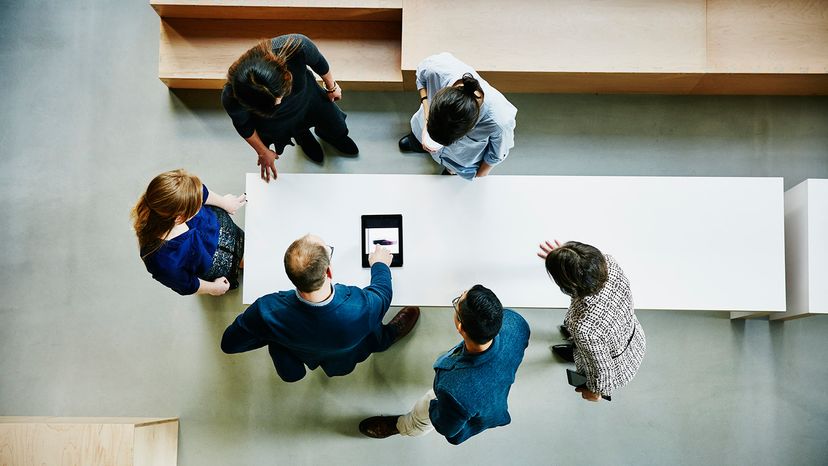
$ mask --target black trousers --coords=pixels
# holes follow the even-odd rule
[[[306,90],[306,104],[303,110],[288,119],[272,120],[268,122],[267,128],[256,129],[266,146],[274,145],[274,149],[278,154],[282,154],[286,145],[293,145],[290,138],[294,138],[314,127],[317,135],[328,142],[337,141],[348,135],[348,130],[345,120],[347,116],[337,105],[329,100],[326,92],[311,79],[309,81],[310,88]]]

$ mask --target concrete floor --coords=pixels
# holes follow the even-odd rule
[[[828,380],[828,317],[818,317],[782,323],[763,321],[732,322],[723,313],[656,311],[638,313],[648,337],[648,352],[637,378],[610,403],[585,403],[565,384],[564,365],[553,361],[547,346],[560,340],[554,329],[564,310],[523,311],[534,332],[510,399],[512,425],[488,431],[455,448],[436,434],[420,439],[361,439],[355,425],[366,415],[403,412],[431,385],[433,358],[457,342],[448,308],[426,309],[414,333],[399,345],[366,361],[348,377],[328,379],[318,372],[291,386],[278,380],[264,351],[226,357],[217,346],[222,330],[242,308],[238,291],[221,298],[179,297],[150,279],[139,259],[127,212],[153,175],[182,166],[201,176],[215,192],[241,192],[244,172],[256,170],[254,155],[235,133],[214,92],[170,92],[157,78],[158,18],[145,1],[0,1],[0,87],[5,91],[0,116],[0,206],[6,220],[0,224],[0,414],[72,416],[181,416],[179,464],[186,466],[280,464],[827,464],[828,401],[822,391]],[[809,97],[736,97],[509,95],[518,110],[517,147],[495,174],[785,176],[786,188],[808,177],[828,178],[828,99]],[[424,157],[399,155],[395,145],[417,103],[414,94],[346,92],[342,105],[362,153],[357,160],[331,156],[320,169],[289,148],[278,165],[281,172],[436,173],[440,170]]]

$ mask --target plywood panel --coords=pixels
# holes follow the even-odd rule
[[[480,0],[471,4],[464,2],[437,2],[433,0],[403,0],[403,70],[413,70],[422,59],[432,54],[449,51],[479,71],[663,73],[701,72],[705,65],[705,0],[596,0],[577,2],[566,0],[526,0],[505,4],[500,0]]]
[[[828,74],[828,3],[824,0],[708,0],[708,57],[707,72],[720,73]]]
[[[134,434],[134,466],[175,466],[177,462],[177,454],[179,422],[176,420],[171,422],[165,422],[136,426]]]
[[[177,421],[177,418],[160,418],[138,417],[61,417],[39,416],[0,416],[0,424],[14,424],[37,423],[62,424],[87,424],[91,423],[102,424],[119,424],[142,425],[147,425],[159,423]]]
[[[824,95],[828,94],[828,74],[784,74],[762,73],[753,74],[747,73],[711,73],[703,75],[691,93],[708,95],[715,94],[742,95]]]
[[[128,424],[79,424],[58,422],[58,423],[0,424],[0,466],[39,466],[43,465],[66,466],[74,465],[95,466],[123,466],[132,465],[133,426]]]
[[[293,20],[344,20],[367,21],[390,21],[399,22],[401,17],[402,0],[328,0],[311,2],[307,0],[287,0],[283,1],[263,0],[151,0],[151,4],[160,17],[231,19],[270,19]]]
[[[480,73],[489,83],[502,92],[559,93],[597,93],[601,94],[634,93],[689,94],[697,85],[703,75],[688,73],[539,73],[515,72],[487,72]]]
[[[195,80],[210,82],[210,87],[222,87],[228,67],[245,51],[254,45],[260,38],[268,38],[287,33],[300,32],[311,38],[329,61],[334,76],[338,81],[360,83],[402,83],[400,68],[400,31],[398,23],[372,22],[281,21],[221,20],[173,19],[161,21],[161,36],[159,78],[168,83],[178,80],[186,83]]]
[[[178,419],[174,418],[127,418],[17,417],[0,417],[0,466],[78,466],[126,466],[139,465],[174,466],[177,462]]]

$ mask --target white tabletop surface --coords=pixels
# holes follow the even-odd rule
[[[247,176],[246,244],[243,300],[247,305],[264,294],[293,288],[284,271],[283,256],[289,243],[307,233],[314,233],[336,248],[332,266],[334,282],[365,287],[370,281],[370,270],[361,268],[361,214],[403,214],[405,266],[392,269],[395,305],[446,306],[465,289],[479,283],[491,288],[507,307],[566,308],[569,302],[547,275],[542,261],[535,254],[543,239],[575,240],[588,243],[615,257],[630,279],[637,309],[672,309],[740,311],[785,311],[783,182],[781,178],[492,176],[468,182],[450,176],[428,175],[283,174],[267,185],[255,172]]]

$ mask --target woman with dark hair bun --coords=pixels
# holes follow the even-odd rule
[[[243,261],[244,233],[229,217],[246,203],[246,196],[225,195],[221,196],[210,191],[196,176],[179,169],[159,174],[151,181],[131,212],[140,249],[140,255],[147,269],[155,279],[181,295],[200,294],[222,295],[229,289],[238,288],[238,275]]]
[[[560,330],[572,343],[552,346],[553,352],[565,360],[575,363],[577,371],[586,377],[586,385],[576,389],[586,400],[597,401],[602,397],[609,399],[613,390],[625,386],[635,375],[645,354],[646,342],[643,330],[634,312],[633,300],[628,279],[612,256],[602,254],[596,247],[573,241],[561,244],[557,240],[553,243],[548,241],[540,244],[539,256],[544,259],[547,272],[564,293],[573,299]]]
[[[321,147],[308,129],[314,126],[316,134],[344,154],[356,155],[360,149],[349,136],[344,114],[334,102],[341,99],[341,89],[332,76],[328,63],[311,40],[300,34],[290,34],[262,41],[246,52],[230,66],[222,95],[222,103],[237,131],[257,153],[262,180],[268,181],[277,176],[275,162],[288,144],[292,145],[291,138],[295,139],[308,158],[319,164],[323,163],[324,155]],[[321,77],[325,88],[318,86],[308,66]]]
[[[446,52],[426,58],[418,65],[416,73],[417,84],[421,105],[411,120],[412,132],[400,139],[399,146],[402,151],[429,153],[436,162],[444,167],[444,174],[456,174],[467,180],[488,175],[492,167],[503,161],[514,144],[515,117],[517,110],[501,93],[492,87],[471,68],[450,54]]]

